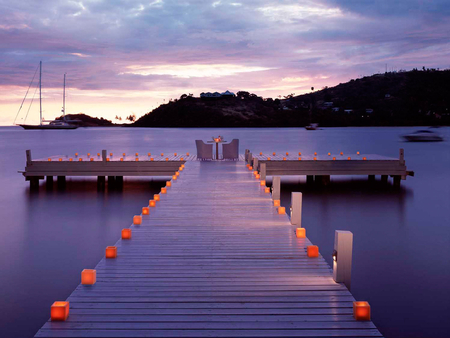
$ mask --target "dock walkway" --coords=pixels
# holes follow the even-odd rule
[[[355,321],[352,315],[352,302],[354,298],[344,285],[333,282],[331,269],[322,257],[309,259],[306,254],[306,246],[311,244],[308,239],[297,238],[287,215],[278,215],[270,197],[241,162],[188,162],[175,182],[139,226],[132,226],[132,240],[118,240],[118,257],[114,259],[102,259],[97,266],[97,283],[92,286],[79,285],[69,297],[70,315],[66,322],[46,322],[35,337],[327,337],[331,336],[352,337],[381,337],[380,333],[372,322]]]

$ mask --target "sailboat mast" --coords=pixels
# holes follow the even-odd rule
[[[42,89],[42,61],[40,61],[40,67],[39,84],[39,92],[40,110],[40,125],[42,125],[42,97],[41,93]]]
[[[66,73],[64,73],[64,78],[63,93],[63,118],[65,121],[65,87],[66,77]]]

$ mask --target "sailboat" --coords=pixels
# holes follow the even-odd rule
[[[64,74],[63,97],[63,109],[62,107],[63,119],[61,120],[57,120],[47,121],[43,120],[42,115],[42,61],[40,61],[39,68],[39,93],[40,115],[40,123],[37,125],[23,124],[19,124],[22,128],[27,129],[75,129],[79,126],[69,124],[65,118],[65,86],[66,74]],[[44,124],[43,122],[49,122],[48,124]],[[26,94],[24,99],[25,101]],[[20,113],[20,108],[19,111]]]

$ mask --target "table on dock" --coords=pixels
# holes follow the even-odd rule
[[[102,259],[97,266],[97,282],[94,286],[79,285],[67,299],[70,303],[70,316],[65,322],[47,321],[35,337],[327,337],[331,336],[352,337],[381,337],[380,333],[371,321],[356,321],[352,315],[353,296],[343,284],[334,282],[331,269],[322,256],[315,258],[307,258],[306,247],[312,243],[306,238],[298,238],[286,214],[279,215],[273,205],[272,200],[242,162],[188,162],[180,175],[140,225],[132,225],[132,240],[120,240],[115,244],[118,248],[117,259]]]

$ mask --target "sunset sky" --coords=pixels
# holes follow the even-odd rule
[[[445,69],[450,67],[450,3],[446,0],[394,0],[359,1],[353,0],[278,1],[186,1],[88,0],[82,1],[24,0],[12,1],[0,0],[0,125],[11,125],[38,64],[43,61],[43,96],[44,118],[51,119],[61,114],[63,73],[67,72],[67,113],[82,113],[114,120],[115,115],[124,116],[135,113],[138,117],[161,104],[184,93],[192,93],[197,96],[204,91],[246,90],[264,97],[305,93],[312,86],[318,89],[338,84],[360,76],[383,72],[387,63],[388,70],[430,67]],[[38,122],[38,105],[34,102],[26,122]],[[28,108],[26,103],[16,123],[22,122]]]

